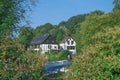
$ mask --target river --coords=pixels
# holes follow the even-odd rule
[[[45,66],[45,74],[48,74],[46,75],[57,73],[60,69],[61,71],[63,67],[64,68],[70,65],[71,63],[71,61],[67,60],[64,60],[60,61],[56,61],[48,62]]]

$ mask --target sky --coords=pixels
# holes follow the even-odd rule
[[[54,25],[56,25],[60,23],[62,21],[66,21],[71,17],[76,15],[88,13],[96,10],[100,10],[105,12],[107,13],[111,11],[112,11],[112,10],[114,6],[113,3],[112,5],[113,0],[39,0],[36,5],[33,9],[31,14],[30,15],[30,21],[31,21],[30,23],[31,27],[35,28],[36,27],[42,25],[46,23],[50,23]]]

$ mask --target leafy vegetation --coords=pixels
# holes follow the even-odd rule
[[[109,13],[99,15],[95,13],[90,13],[86,18],[84,22],[82,23],[81,24],[80,31],[79,29],[78,33],[80,36],[79,41],[81,45],[79,48],[81,49],[81,50],[80,54],[76,57],[74,59],[71,66],[69,71],[64,77],[65,80],[67,79],[72,80],[86,80],[90,79],[94,80],[104,80],[102,79],[109,80],[119,80],[120,78],[120,70],[119,72],[120,66],[120,62],[119,64],[120,58],[120,37],[119,39],[120,31],[120,26],[119,21],[120,17],[118,15],[120,12],[118,6],[118,5],[112,10],[115,10]]]
[[[27,50],[27,48],[33,36],[40,36],[47,33],[51,34],[56,40],[57,42],[61,42],[64,38],[70,35],[74,38],[77,44],[77,50],[78,54],[73,60],[72,64],[69,68],[69,71],[64,75],[62,75],[64,80],[90,80],[88,79],[95,80],[119,80],[120,78],[120,21],[120,15],[119,17],[120,11],[120,0],[114,0],[114,2],[115,6],[111,12],[107,13],[98,10],[88,13],[89,14],[84,14],[71,17],[68,21],[63,21],[57,25],[53,25],[49,23],[36,27],[36,29],[33,29],[29,27],[21,27],[19,31],[18,37],[13,37],[14,31],[17,31],[19,28],[19,24],[25,17],[27,9],[28,11],[32,0],[1,0],[0,3],[0,79],[3,80],[43,80],[44,74],[43,76],[44,68],[45,56],[38,53],[34,53],[31,49]],[[68,55],[71,54],[67,51],[62,51],[57,54],[50,50],[50,54],[46,53],[49,61],[57,60],[61,60],[68,59]]]
[[[78,55],[80,56],[75,57],[73,62],[70,68],[70,69],[69,73],[66,74],[67,78],[66,76],[65,80],[68,79],[72,80],[75,79],[75,80],[80,79],[95,79],[99,80],[106,79],[119,80],[120,78],[119,70],[120,66],[120,62],[119,64],[120,58],[120,50],[119,52],[120,48],[119,44],[120,39],[118,37],[120,33],[119,34],[120,27],[115,27],[113,28],[105,28],[102,32],[98,32],[98,33],[94,35],[93,40],[94,42],[95,40],[95,44],[91,45],[88,46],[83,48],[81,54]]]
[[[6,37],[4,38],[2,38],[2,43],[0,45],[1,52],[0,55],[0,79],[5,80],[13,79],[14,80],[23,80],[36,79],[40,79],[44,78],[42,76],[44,71],[42,70],[44,70],[43,65],[44,67],[44,56],[40,54],[35,54],[30,50],[26,51],[23,45],[19,43],[17,39],[13,39],[15,40]]]
[[[33,0],[0,0],[0,80],[43,80],[43,73],[44,67],[43,69],[44,63],[44,56],[39,54],[32,54],[34,53],[30,50],[27,51],[25,47],[29,44],[28,43],[32,37],[32,29],[30,28],[22,27],[20,31],[19,38],[13,36],[14,32],[18,30],[19,28],[20,22],[25,19],[26,13],[27,9],[28,11],[31,5],[31,1]],[[26,35],[25,33],[26,31]]]
[[[31,4],[32,4],[36,1],[34,0],[35,1],[31,0],[0,0],[0,35],[1,37],[7,35],[5,34],[11,35],[9,34],[13,35],[13,32],[17,31],[20,25],[20,22],[24,20],[25,20],[25,16],[27,15],[26,12],[30,11],[30,8]]]
[[[53,51],[46,52],[47,58],[48,56],[48,61],[54,61],[63,60],[67,60],[68,59],[68,55],[70,55],[70,52],[66,50],[62,51],[59,51],[61,52],[56,53]]]
[[[26,49],[28,47],[30,42],[32,39],[34,35],[33,29],[30,27],[21,27],[19,31],[19,36],[18,34],[19,40],[19,42],[25,46]]]

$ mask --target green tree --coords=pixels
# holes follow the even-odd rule
[[[53,38],[56,38],[58,32],[58,28],[56,27],[52,29],[51,29],[49,33],[51,34]]]
[[[58,28],[64,31],[64,37],[66,37],[70,35],[70,33],[69,29],[64,26],[61,26]]]
[[[56,37],[56,41],[59,42],[64,38],[64,31],[60,29],[58,29],[58,32]]]
[[[77,32],[75,38],[79,40],[79,45],[82,45],[78,48],[82,50],[81,51],[79,55],[75,57],[72,64],[69,69],[69,72],[64,76],[64,80],[68,79],[71,80],[75,79],[76,80],[90,80],[88,79],[95,80],[104,80],[102,79],[109,80],[119,80],[120,78],[120,70],[119,72],[120,66],[120,62],[119,64],[120,56],[120,37],[119,39],[120,32],[119,34],[120,28],[119,19],[120,19],[118,15],[120,14],[119,6],[112,11],[112,12],[104,14],[99,14],[95,12],[91,13],[86,17],[85,21],[80,24],[80,28],[78,31],[78,35]],[[78,39],[77,36],[80,36]]]
[[[95,34],[93,38],[92,39],[95,43],[96,44],[89,45],[83,49],[82,50],[81,54],[80,54],[76,57],[74,59],[72,64],[70,68],[70,70],[66,77],[66,78],[64,77],[65,80],[67,79],[74,80],[72,79],[78,80],[80,79],[85,80],[83,79],[87,80],[90,79],[94,80],[92,79],[99,80],[106,79],[119,80],[120,78],[119,70],[120,68],[120,62],[119,64],[120,56],[120,40],[119,36],[120,32],[119,34],[120,27],[118,26],[114,26],[116,27],[107,27],[102,30],[104,31],[101,31]]]
[[[58,60],[67,60],[68,59],[68,55],[70,55],[70,52],[68,50],[64,50],[64,51],[59,52],[57,56]]]
[[[1,48],[0,55],[0,79],[3,80],[28,80],[32,79],[39,80],[44,80],[42,79],[43,77],[43,71],[44,73],[43,69],[44,71],[43,65],[44,67],[44,59],[45,57],[43,55],[39,54],[32,53],[34,52],[31,50],[26,51],[23,45],[18,42],[18,39],[11,39],[8,37],[4,37],[6,38],[2,38],[2,42],[0,44],[0,50]]]
[[[25,19],[25,17],[27,10],[29,10],[31,4],[31,0],[0,0],[0,35],[1,37],[7,34],[10,35],[11,34],[19,28],[19,25],[21,21]]]
[[[40,36],[46,34],[46,33],[50,33],[50,29],[51,31],[54,27],[52,24],[48,23],[45,24],[40,26],[38,26],[35,30],[35,34],[36,36]]]
[[[95,11],[96,12],[91,12],[86,18],[86,20],[82,23],[81,24],[80,31],[79,29],[80,41],[81,47],[85,46],[86,45],[94,43],[95,42],[91,41],[91,37],[98,31],[100,30],[98,28],[100,27],[99,24],[100,26],[99,21],[100,19],[99,18],[100,14],[101,16],[102,14]]]
[[[33,30],[32,28],[28,27],[21,27],[19,31],[19,36],[18,36],[20,43],[24,45],[26,48],[32,39],[34,35]]]
[[[59,27],[64,26],[69,30],[70,34],[71,34],[75,33],[76,29],[77,26],[75,25],[77,25],[85,20],[85,16],[88,14],[85,14],[81,15],[77,15],[72,17],[67,20],[69,21],[63,21],[58,25]]]

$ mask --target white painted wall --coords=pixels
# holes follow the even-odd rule
[[[76,54],[76,46],[76,42],[71,38],[68,39],[63,43],[58,44],[60,45],[56,44],[41,44],[37,46],[38,47],[33,49],[36,51],[37,51],[41,50],[41,54],[45,54],[44,53],[49,51],[50,50],[60,50],[58,49],[63,50],[69,50],[69,51],[73,53],[71,54]],[[74,46],[75,48],[75,49],[67,49],[67,46]],[[69,45],[68,42],[67,41],[69,41]],[[72,43],[73,40],[73,45]],[[49,46],[50,46],[50,47],[49,48]],[[59,49],[59,47],[60,47],[60,48]]]
[[[76,46],[76,42],[71,38],[70,38],[66,40],[65,41],[64,43],[60,43],[59,47],[60,45],[60,49],[66,50],[70,50],[69,51],[73,53],[71,54],[76,54]],[[67,46],[74,46],[75,48],[75,49],[67,49]],[[72,43],[73,40],[73,45]],[[69,41],[69,45],[68,43]]]
[[[48,44],[41,44],[40,46],[41,50],[41,54],[45,54],[44,53],[49,51],[51,49],[48,48]]]
[[[60,50],[64,50],[65,48],[65,44],[64,43],[60,43],[59,46],[60,46]]]
[[[59,46],[58,48],[58,44],[51,44],[51,50],[58,50]]]
[[[58,44],[42,44],[40,45],[41,51],[41,53],[44,54],[44,53],[49,51],[50,50],[58,50]]]

